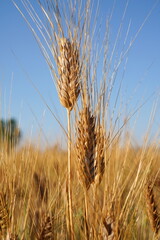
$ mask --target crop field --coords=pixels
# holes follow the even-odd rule
[[[22,0],[13,2],[17,12],[24,19],[35,38],[50,71],[57,91],[57,98],[66,114],[66,122],[65,126],[53,111],[52,114],[61,128],[65,146],[56,143],[53,147],[37,148],[31,142],[18,147],[18,143],[21,137],[20,130],[14,121],[0,121],[0,240],[153,240],[160,240],[160,163],[159,130],[153,135],[151,130],[154,120],[158,100],[156,100],[150,113],[150,119],[144,134],[143,143],[135,144],[133,137],[141,110],[148,100],[144,99],[130,112],[125,114],[125,102],[121,102],[122,82],[117,80],[118,69],[125,68],[125,62],[132,47],[146,22],[152,13],[152,8],[137,30],[133,38],[128,41],[130,23],[126,29],[125,38],[120,53],[117,49],[122,31],[123,19],[127,11],[127,2],[124,9],[124,13],[111,49],[109,37],[110,27],[110,18],[112,14],[105,20],[105,31],[103,35],[102,46],[99,42],[99,26],[95,25],[99,16],[96,1],[70,0],[66,1],[50,0],[36,0],[37,8],[32,6],[32,1]],[[46,103],[46,108],[51,109]]]

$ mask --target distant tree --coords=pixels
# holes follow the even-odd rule
[[[5,130],[5,122],[2,120],[0,120],[0,142],[3,142],[4,141],[4,137],[5,133],[4,134]]]
[[[15,147],[19,142],[21,138],[21,134],[22,136],[20,129],[18,128],[17,121],[14,119],[12,118],[7,121],[1,120],[0,121],[0,142],[1,144],[5,144],[7,145],[7,149],[9,150]]]

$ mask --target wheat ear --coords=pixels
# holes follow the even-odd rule
[[[160,227],[160,219],[158,213],[156,204],[154,196],[153,187],[152,181],[151,183],[150,181],[147,185],[146,190],[146,198],[147,210],[150,223],[153,230],[156,236],[158,234]]]
[[[76,125],[77,129],[76,151],[77,155],[78,163],[78,168],[79,178],[82,184],[84,189],[85,205],[85,236],[87,240],[89,239],[89,227],[88,206],[88,190],[90,186],[94,181],[95,177],[95,156],[96,136],[95,132],[96,122],[96,118],[91,112],[90,108],[86,106],[85,105],[80,113],[79,112],[80,117]]]
[[[80,72],[79,61],[79,52],[74,42],[72,42],[65,38],[59,38],[58,41],[59,51],[59,55],[57,59],[57,63],[59,75],[60,77],[57,81],[57,85],[59,97],[61,104],[67,109],[68,125],[68,199],[68,205],[69,225],[70,229],[69,230],[69,234],[71,239],[74,239],[73,221],[72,210],[72,204],[71,183],[71,132],[70,113],[74,106],[80,92],[79,77]]]
[[[5,237],[7,233],[9,226],[10,221],[9,216],[9,214],[7,209],[7,205],[3,194],[1,192],[0,195],[0,235],[1,237]]]
[[[60,38],[58,41],[59,51],[59,57],[57,58],[57,62],[58,70],[60,78],[57,81],[58,92],[60,101],[63,106],[71,111],[77,99],[80,92],[79,75],[80,75],[79,56],[79,52],[74,42],[70,42],[68,39],[64,38]]]
[[[47,216],[44,220],[44,221],[41,227],[40,232],[38,239],[39,240],[50,240],[54,238],[53,230],[53,226],[52,219],[50,216]]]
[[[116,239],[115,236],[115,231],[114,227],[115,229],[114,223],[115,225],[113,218],[114,217],[108,216],[103,219],[103,224],[102,235],[103,239],[112,240]]]
[[[84,186],[88,189],[93,182],[97,182],[99,185],[102,179],[105,167],[104,157],[105,139],[105,135],[104,130],[101,125],[96,126],[96,117],[95,115],[91,113],[91,111],[88,107],[84,107],[82,111],[80,113],[80,118],[78,122],[77,123],[77,141],[76,145],[78,162],[79,167],[78,167],[80,179]]]
[[[105,168],[105,160],[104,156],[105,152],[104,153],[105,145],[105,132],[103,127],[99,124],[98,125],[96,128],[96,149],[95,153],[96,169],[96,174],[95,181],[98,186],[101,183],[103,176]]]
[[[95,175],[95,155],[96,137],[95,130],[96,122],[96,118],[91,112],[89,108],[90,107],[84,107],[80,113],[80,118],[78,122],[77,123],[77,139],[76,146],[78,162],[78,166],[79,176],[82,183],[88,190],[93,181],[94,183]]]

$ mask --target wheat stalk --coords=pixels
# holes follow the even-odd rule
[[[68,192],[68,202],[69,220],[69,224],[70,228],[69,232],[71,239],[74,239],[73,221],[72,212],[72,203],[71,182],[71,132],[70,113],[74,106],[80,92],[79,77],[80,72],[79,63],[79,52],[76,46],[75,42],[72,42],[65,38],[58,38],[59,54],[60,54],[57,59],[56,57],[57,63],[57,65],[60,78],[57,81],[57,85],[59,98],[62,105],[67,109],[68,125]]]

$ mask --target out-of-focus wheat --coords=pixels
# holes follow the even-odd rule
[[[3,194],[1,192],[0,195],[0,235],[2,239],[4,237],[5,238],[9,229],[10,221],[9,214],[6,201]]]
[[[150,223],[153,230],[156,236],[159,232],[160,228],[160,217],[158,213],[157,205],[155,201],[153,189],[154,186],[152,181],[148,182],[148,183],[146,187],[146,198],[147,210]]]
[[[39,230],[40,233],[39,234],[38,240],[49,240],[54,239],[53,226],[53,222],[50,216],[48,216],[44,219],[44,223],[43,221],[41,228]]]

